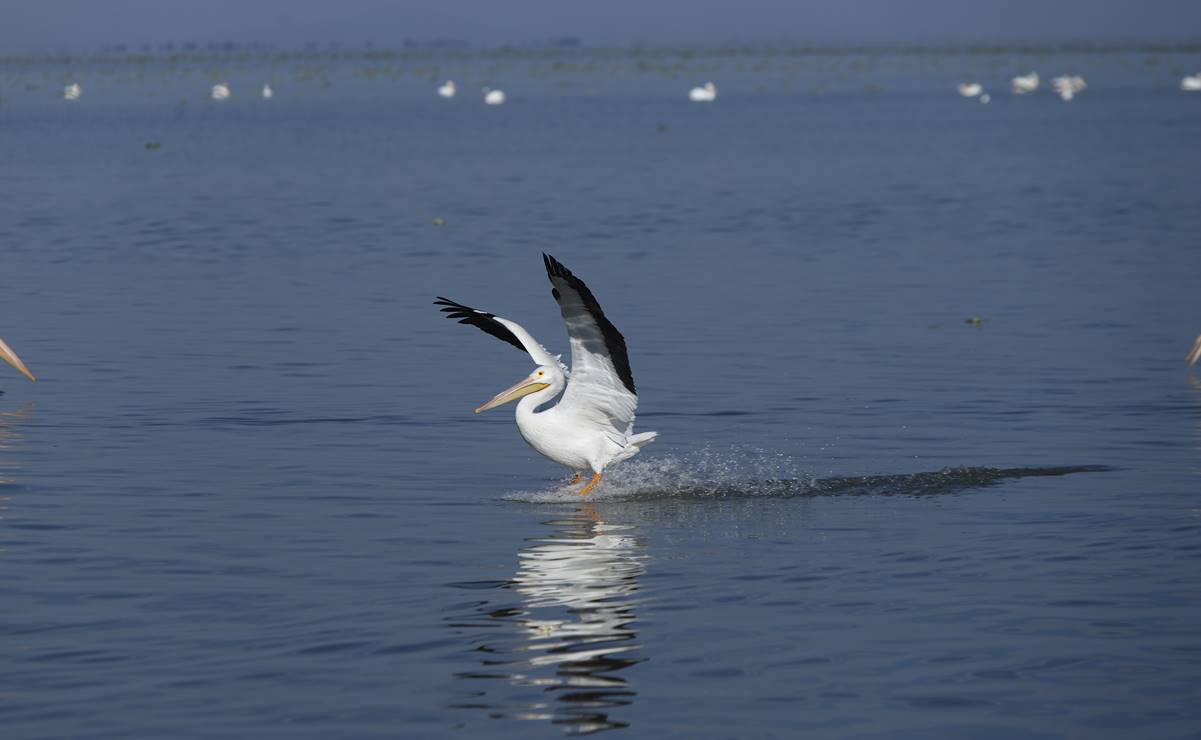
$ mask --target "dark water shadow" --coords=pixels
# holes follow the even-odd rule
[[[987,487],[1022,478],[1063,476],[1082,473],[1106,472],[1113,469],[1102,465],[1004,468],[978,467],[958,467],[926,472],[897,474],[819,478],[787,477],[745,477],[725,472],[718,474],[681,472],[673,467],[651,466],[640,467],[632,464],[625,469],[619,469],[588,497],[593,503],[674,500],[782,499],[830,496],[920,496],[950,494]],[[569,488],[506,494],[506,500],[530,503],[579,503],[579,497]]]

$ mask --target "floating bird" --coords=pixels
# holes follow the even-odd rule
[[[1201,73],[1198,74],[1182,78],[1180,85],[1181,89],[1185,91],[1201,91]]]
[[[507,99],[506,93],[503,91],[484,87],[482,90],[484,102],[488,105],[501,105],[505,103]]]
[[[628,459],[657,437],[657,432],[633,433],[637,398],[624,337],[606,317],[595,297],[582,280],[552,257],[543,254],[544,265],[567,328],[572,354],[570,375],[557,356],[553,356],[519,324],[438,296],[435,302],[448,317],[472,325],[527,352],[537,366],[532,373],[476,409],[476,414],[522,398],[516,409],[516,421],[521,436],[534,450],[576,473],[572,483],[579,482],[582,473],[591,471],[592,477],[579,493],[586,496],[600,481],[607,465]],[[563,392],[557,405],[540,410]]]
[[[36,377],[31,373],[24,363],[14,351],[0,338],[0,359],[9,364],[31,381],[36,381]]]
[[[983,93],[978,97],[979,103],[987,105],[991,100],[991,96],[987,93]]]
[[[713,82],[707,82],[702,86],[692,88],[689,92],[689,99],[694,102],[711,102],[715,100],[717,96],[717,89]]]
[[[1013,94],[1024,95],[1036,91],[1040,85],[1040,80],[1039,75],[1033,71],[1028,74],[1016,76],[1011,79],[1011,89]]]
[[[968,83],[960,83],[957,87],[958,93],[964,97],[975,97],[980,95],[983,93],[984,89],[980,83],[974,82]]]
[[[261,97],[264,99],[272,99],[274,94],[273,90],[269,84],[264,84],[264,85],[261,91]]]
[[[1063,101],[1071,101],[1076,94],[1087,88],[1087,85],[1083,77],[1063,75],[1053,79],[1051,84],[1053,88]]]
[[[73,83],[65,86],[63,96],[65,100],[78,100],[82,94],[82,88],[80,84],[76,83]]]
[[[455,97],[457,90],[456,83],[452,80],[448,80],[436,89],[439,96],[449,99]]]
[[[230,98],[231,92],[229,86],[223,83],[213,85],[211,89],[211,99],[216,100],[226,100]]]
[[[1197,363],[1201,358],[1201,336],[1198,337],[1191,350],[1185,358],[1188,364],[1193,365]]]

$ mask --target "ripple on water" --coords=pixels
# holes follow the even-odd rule
[[[706,451],[695,455],[648,457],[627,462],[607,473],[601,485],[588,494],[587,501],[718,500],[748,498],[790,498],[843,495],[931,495],[956,493],[968,489],[986,487],[1017,478],[1059,476],[1081,473],[1110,471],[1109,467],[1100,465],[1002,468],[986,467],[956,467],[927,472],[881,475],[817,478],[801,472],[796,464],[784,456],[758,460],[735,454]],[[511,492],[503,496],[505,500],[528,503],[580,503],[579,486],[562,485],[551,489]]]

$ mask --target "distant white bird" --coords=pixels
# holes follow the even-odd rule
[[[273,90],[269,84],[264,84],[264,85],[261,91],[261,95],[263,99],[272,99],[274,94]]]
[[[1185,91],[1201,91],[1201,73],[1198,74],[1182,78],[1180,85],[1181,89]]]
[[[1062,75],[1053,79],[1051,83],[1052,87],[1063,101],[1071,101],[1076,94],[1086,89],[1087,85],[1083,77],[1079,76]]]
[[[435,302],[449,318],[476,327],[528,353],[537,366],[532,373],[476,409],[476,414],[519,399],[515,418],[522,438],[539,453],[573,471],[577,482],[583,473],[592,472],[592,478],[579,492],[584,496],[601,481],[602,472],[608,465],[629,459],[657,437],[656,432],[633,433],[637,399],[625,339],[604,313],[590,289],[566,267],[544,253],[544,265],[569,335],[572,357],[570,376],[565,366],[517,323],[442,297]],[[545,407],[558,396],[555,406]]]
[[[82,88],[80,84],[76,83],[73,83],[64,87],[64,100],[78,100],[82,94]]]
[[[1014,94],[1022,95],[1036,91],[1040,85],[1040,80],[1039,75],[1032,70],[1029,74],[1016,76],[1011,79],[1011,89]]]
[[[216,100],[226,100],[230,98],[231,94],[229,86],[223,83],[215,84],[211,89],[211,99]]]
[[[980,103],[985,105],[989,104],[991,100],[991,96],[987,93],[983,93],[978,99]]]
[[[447,99],[455,97],[457,90],[456,83],[452,80],[447,80],[445,83],[437,88],[438,95]]]
[[[31,381],[36,381],[35,377],[29,370],[15,352],[0,338],[0,359],[9,364]]]
[[[504,91],[485,87],[482,90],[484,102],[488,105],[501,105],[505,103],[507,99],[506,93]]]
[[[984,89],[980,83],[974,82],[968,83],[960,83],[957,87],[958,93],[964,97],[975,97],[981,95],[984,91]]]
[[[717,96],[717,89],[713,82],[707,82],[702,86],[692,88],[689,92],[689,99],[694,102],[713,102]]]

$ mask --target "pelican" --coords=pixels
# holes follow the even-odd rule
[[[1196,364],[1201,358],[1201,336],[1198,337],[1192,348],[1186,357],[1186,362],[1190,365]]]
[[[1201,73],[1198,74],[1182,78],[1180,85],[1181,89],[1185,91],[1201,91]]]
[[[261,97],[264,99],[272,99],[274,94],[272,87],[268,84],[264,84],[264,85],[261,91]]]
[[[507,99],[506,93],[503,91],[484,87],[482,90],[484,102],[488,105],[501,105],[505,103]]]
[[[65,86],[63,96],[65,100],[78,100],[82,94],[82,88],[80,84],[76,83],[73,83]]]
[[[455,97],[457,90],[456,83],[452,80],[447,80],[445,83],[437,88],[437,92],[439,96],[449,99]]]
[[[1013,94],[1022,95],[1036,91],[1040,84],[1040,80],[1039,75],[1032,70],[1029,74],[1016,76],[1011,79],[1011,89]]]
[[[707,82],[702,86],[692,88],[689,92],[689,99],[694,102],[711,102],[715,100],[717,96],[717,89],[713,82]]]
[[[1,338],[0,341],[0,359],[9,364],[31,381],[36,381],[36,377],[33,375],[20,358]]]
[[[568,332],[572,356],[570,377],[566,367],[517,323],[439,296],[435,302],[449,318],[474,326],[528,353],[537,367],[529,375],[474,410],[477,414],[521,398],[516,410],[516,422],[521,436],[537,452],[574,472],[573,484],[578,482],[584,472],[592,471],[591,479],[579,492],[586,496],[600,482],[605,466],[626,460],[657,437],[657,432],[633,433],[637,397],[624,338],[606,316],[587,285],[553,257],[543,254],[544,265]],[[556,406],[540,409],[561,394]]]
[[[1075,95],[1088,87],[1083,77],[1063,75],[1052,79],[1052,87],[1064,102],[1071,101]]]
[[[212,85],[211,92],[211,99],[216,100],[226,100],[230,98],[231,92],[229,86],[223,83]]]
[[[958,93],[964,97],[975,97],[981,95],[984,89],[980,83],[974,82],[968,83],[960,83],[957,87]]]

